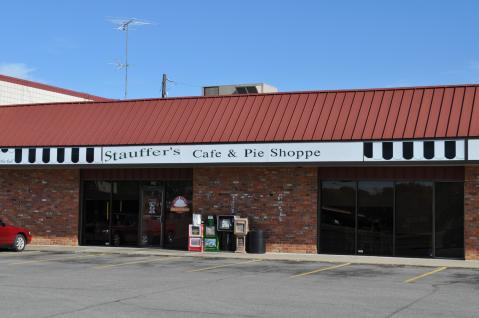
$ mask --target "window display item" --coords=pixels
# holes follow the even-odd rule
[[[172,202],[170,209],[171,212],[182,213],[189,212],[190,210],[188,204],[188,202],[186,198],[182,196],[177,196]]]

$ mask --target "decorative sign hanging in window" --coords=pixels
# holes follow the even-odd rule
[[[177,196],[172,202],[172,203],[170,207],[170,211],[178,213],[183,213],[191,211],[188,205],[188,200],[182,196]]]

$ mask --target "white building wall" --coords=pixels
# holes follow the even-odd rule
[[[22,85],[0,80],[0,106],[4,105],[21,104],[43,103],[62,102],[71,102],[88,101],[88,99],[78,97],[54,92]]]

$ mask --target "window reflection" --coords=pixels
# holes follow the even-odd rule
[[[432,256],[432,220],[433,210],[432,202],[433,186],[432,182],[425,182],[420,181],[416,182],[398,182],[396,185],[396,256],[409,256],[428,257]]]
[[[418,257],[433,257],[464,258],[464,182],[403,181],[399,182],[387,181],[327,181],[321,183],[319,249],[323,253]]]
[[[332,181],[330,182],[323,182],[322,189],[322,203],[321,224],[320,249],[325,253],[355,254],[355,215],[356,187],[355,182],[338,182]]]
[[[367,255],[393,255],[393,220],[394,210],[393,205],[394,199],[393,186],[393,182],[371,182],[358,182],[358,242],[357,253]]]
[[[436,225],[435,239],[436,257],[459,258],[464,258],[464,185],[460,182],[440,182],[435,184],[435,204],[436,212],[435,217]]]

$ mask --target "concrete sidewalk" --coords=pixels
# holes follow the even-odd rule
[[[160,249],[154,248],[134,248],[97,246],[67,246],[29,245],[26,250],[31,251],[53,252],[64,253],[87,253],[110,254],[153,256],[178,256],[191,257],[214,258],[247,259],[275,260],[288,261],[302,261],[321,262],[342,263],[365,264],[408,266],[418,266],[460,268],[470,268],[479,269],[479,261],[450,260],[444,259],[409,258],[389,257],[362,256],[315,254],[281,253],[251,254],[240,254],[228,252],[192,252]]]

